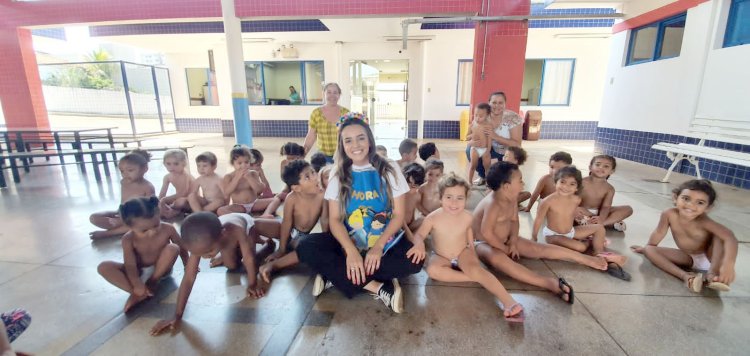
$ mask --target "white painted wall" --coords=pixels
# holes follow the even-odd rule
[[[629,32],[625,30],[615,35],[612,42],[602,104],[600,127],[678,134],[685,134],[693,117],[702,116],[750,120],[750,103],[746,100],[750,89],[750,72],[746,69],[750,60],[750,45],[721,49],[726,19],[724,6],[728,6],[729,1],[711,1],[688,10],[685,32],[680,57],[628,66],[624,66]]]

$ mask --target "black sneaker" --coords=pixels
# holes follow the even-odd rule
[[[401,313],[403,310],[403,306],[402,291],[398,281],[395,277],[392,281],[384,282],[380,288],[375,296],[376,299],[380,299],[384,304],[396,313]]]
[[[331,282],[327,281],[319,274],[318,273],[315,277],[315,278],[312,291],[312,296],[317,297],[321,294],[327,289],[331,288],[333,286]]]

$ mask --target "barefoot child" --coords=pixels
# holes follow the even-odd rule
[[[470,185],[463,179],[452,173],[440,179],[439,186],[441,201],[441,207],[426,217],[422,225],[415,233],[415,246],[407,252],[407,256],[417,262],[425,257],[424,240],[428,234],[432,235],[434,252],[430,257],[426,270],[430,278],[440,281],[449,282],[477,282],[499,299],[504,317],[510,321],[523,321],[523,306],[514,300],[497,278],[482,266],[476,254],[472,229],[472,215],[465,210],[467,194],[470,190]]]
[[[266,258],[266,263],[260,267],[259,271],[262,278],[269,284],[273,271],[296,265],[299,261],[297,254],[294,250],[300,240],[308,236],[317,223],[321,222],[322,231],[328,231],[327,220],[327,205],[324,200],[318,176],[309,163],[301,159],[289,163],[285,168],[282,177],[284,181],[291,190],[284,204],[284,215],[280,227],[280,241],[278,250],[273,253]]]
[[[99,264],[98,271],[108,282],[130,294],[124,308],[125,313],[138,303],[152,296],[152,292],[157,282],[170,271],[179,254],[184,265],[188,260],[188,254],[186,250],[180,247],[181,243],[180,237],[172,225],[160,221],[159,207],[159,200],[153,196],[149,198],[134,198],[121,205],[119,211],[123,221],[131,229],[122,237],[122,243],[124,262],[106,261]]]
[[[194,179],[186,169],[187,163],[187,156],[185,152],[179,149],[170,149],[165,152],[163,160],[164,165],[169,173],[164,177],[161,189],[158,196],[160,200],[160,210],[163,218],[169,219],[189,210],[188,196],[191,192],[191,188]],[[175,194],[167,196],[167,192],[170,184],[175,187]]]
[[[534,221],[532,239],[536,241],[539,232],[546,218],[547,224],[541,229],[547,243],[564,247],[582,253],[590,250],[592,255],[602,257],[607,260],[608,264],[607,272],[613,276],[625,280],[630,280],[630,275],[621,268],[625,264],[627,257],[604,251],[606,242],[604,226],[596,224],[573,227],[575,210],[580,204],[581,199],[579,195],[581,190],[581,172],[574,166],[566,166],[557,171],[554,178],[556,191],[543,200],[538,208],[536,217]]]
[[[436,145],[432,142],[428,142],[419,146],[418,150],[419,156],[424,162],[433,159],[440,159],[440,154]]]
[[[519,166],[523,165],[527,159],[527,152],[523,148],[516,146],[508,146],[505,150],[502,161],[511,163],[515,164]],[[531,193],[527,191],[521,191],[518,196],[518,202],[519,206],[523,202],[530,198]]]
[[[272,197],[272,199],[260,199],[255,205],[262,205],[264,208],[263,212],[259,217],[270,219],[274,218],[278,209],[285,200],[289,191],[288,187],[284,187],[281,192]],[[280,148],[280,154],[285,157],[280,163],[280,175],[282,175],[286,166],[291,162],[300,159],[304,159],[304,148],[301,146],[293,142],[288,142]],[[327,163],[326,156],[318,152],[310,158],[314,158],[319,164],[320,160],[320,155],[323,155],[324,165]],[[265,181],[264,184],[269,185]]]
[[[523,187],[522,175],[517,165],[506,162],[497,162],[491,166],[486,176],[488,187],[494,192],[482,199],[473,212],[473,232],[477,240],[476,251],[482,261],[512,278],[525,283],[549,290],[568,304],[574,304],[574,291],[565,279],[541,276],[514,260],[520,258],[563,260],[577,263],[603,272],[608,267],[605,258],[585,255],[556,245],[541,244],[519,237],[518,207],[515,198]]]
[[[135,149],[121,158],[118,163],[118,167],[122,177],[121,182],[121,204],[131,199],[141,197],[150,197],[155,195],[155,187],[147,180],[143,178],[148,169],[148,165],[151,156],[147,151],[139,149]],[[119,211],[106,211],[94,213],[90,217],[90,222],[94,225],[105,230],[90,232],[90,239],[96,239],[113,236],[117,236],[126,233],[129,229],[123,222],[119,215]]]
[[[236,145],[230,152],[230,163],[235,170],[224,176],[222,186],[225,202],[232,202],[216,210],[219,216],[231,213],[245,213],[249,214],[255,211],[262,211],[262,209],[255,208],[254,205],[260,192],[265,189],[265,184],[261,183],[259,172],[251,168],[251,164],[255,164],[255,158],[247,147]]]
[[[470,147],[470,161],[468,175],[468,180],[472,183],[474,173],[481,162],[486,172],[489,168],[491,160],[490,154],[491,146],[491,141],[487,135],[483,134],[483,132],[494,129],[488,119],[491,112],[491,108],[489,104],[485,103],[479,103],[474,110],[474,119],[468,130],[467,136],[472,138],[469,143]]]
[[[415,212],[417,207],[421,201],[421,195],[419,192],[419,187],[424,183],[425,177],[425,170],[419,163],[411,163],[403,168],[403,174],[407,181],[410,190],[405,195],[405,205],[404,230],[409,238],[413,236],[413,232],[417,230],[425,217],[421,216],[417,219]]]
[[[730,291],[729,285],[735,280],[735,264],[738,247],[738,241],[729,229],[711,219],[707,214],[716,199],[716,193],[709,180],[691,180],[682,184],[672,192],[675,206],[662,212],[658,225],[650,237],[648,244],[644,247],[634,246],[633,250],[644,254],[657,267],[682,280],[691,291],[699,293],[705,283],[708,288],[720,291]],[[669,229],[678,248],[657,247],[659,243],[663,240]],[[686,271],[691,269],[699,272]]]
[[[616,166],[616,161],[614,157],[607,155],[599,155],[592,158],[589,167],[589,176],[583,179],[582,184],[583,190],[581,194],[582,202],[576,213],[576,224],[583,225],[590,223],[613,227],[616,231],[625,231],[626,226],[623,220],[632,215],[633,209],[629,206],[612,206],[615,190],[613,186],[606,181],[615,170]]]
[[[260,180],[265,186],[264,190],[259,194],[258,198],[259,200],[271,198],[275,196],[268,181],[264,171],[262,165],[264,161],[264,157],[261,151],[251,147],[250,151],[252,158],[253,163],[250,164],[250,169],[257,170],[260,177]],[[257,205],[260,202],[256,202]]]
[[[188,197],[188,201],[193,212],[205,211],[214,212],[220,207],[224,205],[224,195],[221,189],[222,178],[215,173],[217,162],[217,157],[211,152],[203,152],[195,158],[199,177],[195,179],[191,193]]]
[[[555,192],[555,183],[554,178],[557,171],[564,167],[572,164],[572,158],[570,154],[566,152],[560,151],[555,153],[550,157],[549,164],[550,169],[548,174],[540,178],[532,194],[528,204],[522,211],[529,212],[537,199],[543,199],[554,192]]]
[[[419,189],[420,197],[421,195],[420,201],[417,205],[417,208],[425,217],[440,207],[441,205],[438,183],[443,174],[444,168],[443,162],[439,160],[431,160],[425,163],[426,181]]]
[[[256,255],[255,244],[259,238],[253,227],[254,223],[253,218],[243,213],[233,213],[219,217],[209,212],[198,212],[190,215],[184,220],[181,229],[181,233],[183,244],[190,254],[178,292],[175,314],[171,320],[160,320],[151,328],[150,335],[155,336],[166,330],[172,330],[179,327],[189,296],[197,276],[199,263],[201,258],[214,258],[218,253],[222,254],[223,263],[230,269],[236,269],[242,263],[246,269],[248,285],[246,291],[248,297],[259,298],[265,296],[265,287],[258,281],[256,271],[256,258],[261,259],[263,253],[270,252],[268,245]]]
[[[398,163],[400,170],[408,164],[416,161],[417,155],[418,144],[414,140],[407,138],[402,141],[399,146],[399,153],[401,157],[400,159],[396,161]]]

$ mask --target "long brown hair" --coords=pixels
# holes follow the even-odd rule
[[[358,118],[350,118],[342,121],[339,127],[339,133],[335,160],[336,164],[335,171],[339,181],[339,192],[338,196],[340,203],[340,211],[342,220],[346,218],[346,206],[350,201],[352,190],[352,168],[353,162],[346,154],[344,150],[343,139],[341,133],[343,129],[349,126],[356,125],[363,127],[369,143],[369,147],[367,155],[369,161],[375,169],[380,177],[384,177],[381,181],[381,188],[386,188],[387,196],[387,207],[390,208],[393,206],[391,185],[397,182],[390,182],[388,173],[395,178],[396,172],[386,159],[377,154],[375,141],[371,130],[365,122]]]

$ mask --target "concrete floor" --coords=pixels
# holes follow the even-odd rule
[[[89,242],[89,213],[116,207],[119,201],[118,177],[97,185],[92,176],[82,176],[74,166],[35,168],[17,185],[1,190],[0,271],[0,311],[23,306],[34,316],[31,326],[14,344],[15,349],[42,355],[123,354],[288,354],[298,355],[321,354],[343,355],[364,354],[571,354],[576,355],[743,354],[750,346],[746,331],[750,320],[750,249],[741,242],[736,268],[738,277],[730,292],[722,295],[709,291],[699,295],[690,293],[678,280],[662,272],[626,247],[646,242],[662,210],[671,206],[670,190],[689,176],[674,174],[671,185],[657,182],[664,170],[621,160],[611,181],[617,190],[615,204],[630,204],[636,209],[625,234],[608,231],[613,249],[630,257],[626,267],[634,277],[628,283],[571,263],[527,260],[522,263],[540,274],[565,277],[575,288],[576,303],[570,307],[548,292],[499,277],[526,309],[526,324],[512,325],[504,321],[491,295],[476,284],[449,284],[430,281],[424,271],[403,280],[406,312],[397,316],[366,294],[347,301],[338,291],[327,291],[316,300],[311,297],[312,277],[304,266],[284,272],[275,279],[267,296],[259,301],[244,299],[243,275],[203,265],[189,302],[180,332],[151,338],[147,332],[158,319],[173,314],[182,267],[178,262],[172,277],[162,282],[154,297],[125,315],[121,311],[128,295],[105,282],[96,272],[97,263],[106,259],[122,260],[119,239]],[[593,151],[592,141],[539,141],[523,143],[531,158],[522,170],[529,189],[546,170],[547,157],[556,150],[570,151],[579,167],[586,168]],[[750,191],[717,184],[720,199],[710,215],[730,227],[741,241],[748,241]],[[207,149],[221,157],[218,172],[225,172],[229,163],[223,158],[234,141],[211,134],[180,134],[158,144],[195,144],[190,158]],[[280,190],[278,146],[286,139],[260,138],[254,142],[266,155],[265,169],[275,191]],[[437,142],[448,169],[465,174],[464,144],[446,140]],[[165,171],[158,158],[151,165],[147,178],[158,185]],[[533,215],[522,213],[521,236],[529,237]],[[386,142],[392,157],[397,155],[397,142]],[[484,193],[475,191],[470,202],[473,207]],[[664,245],[675,245],[668,236]]]

